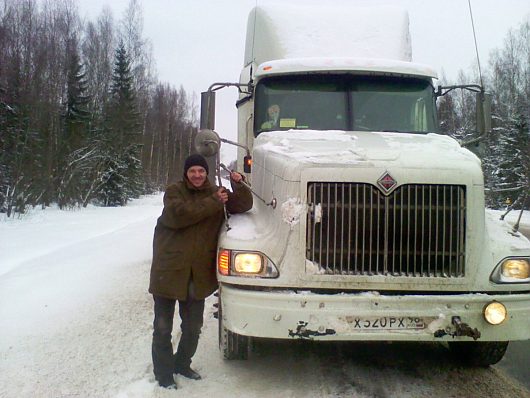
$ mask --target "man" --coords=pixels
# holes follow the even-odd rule
[[[279,125],[279,121],[280,109],[279,105],[275,104],[272,104],[267,110],[267,114],[268,120],[263,123],[262,123],[261,127],[262,129],[271,130],[278,129]]]
[[[164,196],[164,208],[155,228],[153,246],[153,260],[151,270],[149,292],[153,294],[155,315],[152,348],[152,356],[155,377],[161,387],[176,389],[173,373],[197,380],[202,377],[189,366],[196,350],[202,325],[205,299],[217,289],[216,270],[216,253],[219,230],[224,221],[224,205],[229,213],[239,213],[249,210],[252,206],[252,196],[248,188],[241,183],[243,178],[238,172],[232,172],[230,176],[233,193],[224,188],[211,185],[207,178],[209,170],[205,158],[199,155],[191,155],[185,160],[183,181],[168,186]],[[171,338],[175,306],[177,299],[179,303],[179,313],[181,320],[181,336],[176,353],[173,353]]]

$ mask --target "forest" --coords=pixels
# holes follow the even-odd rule
[[[138,1],[132,0],[120,21],[115,19],[109,10],[103,10],[96,21],[82,21],[74,1],[1,0],[0,8],[0,212],[9,216],[23,212],[30,206],[46,206],[56,202],[60,208],[70,208],[93,203],[104,206],[125,205],[129,199],[158,190],[181,175],[182,160],[190,153],[191,141],[197,125],[195,98],[183,89],[158,81],[153,63],[151,44],[142,35],[142,16]]]
[[[183,160],[192,151],[192,141],[198,127],[198,106],[195,94],[159,81],[154,63],[152,46],[142,31],[142,11],[137,0],[132,0],[119,21],[105,9],[94,22],[81,19],[74,1],[0,0],[0,212],[10,217],[23,213],[30,207],[57,204],[62,210],[90,205],[120,206],[141,195],[158,191],[181,176]],[[492,94],[492,130],[476,149],[483,162],[488,206],[498,208],[508,205],[528,208],[530,180],[530,24],[527,20],[507,33],[503,47],[492,52],[482,70],[461,71],[456,82],[441,79],[443,85],[460,84],[482,81],[486,91]],[[464,141],[475,136],[475,97],[469,92],[455,90],[438,99],[440,132]]]
[[[479,156],[482,161],[486,190],[486,204],[492,208],[510,207],[530,209],[530,47],[530,21],[527,17],[524,22],[510,30],[504,39],[504,46],[491,52],[486,65],[481,67],[477,66],[470,72],[460,71],[457,82],[450,82],[442,78],[442,85],[461,85],[472,82],[480,83],[492,97],[492,130],[480,143],[479,147],[469,148]],[[447,95],[438,99],[438,113],[441,133],[450,135],[464,142],[473,139],[475,128],[475,101],[474,94],[467,91],[454,90]]]

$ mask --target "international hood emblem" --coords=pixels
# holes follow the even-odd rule
[[[386,172],[377,180],[377,184],[383,189],[384,193],[389,193],[397,184],[396,180],[387,172]]]

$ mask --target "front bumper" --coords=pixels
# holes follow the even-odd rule
[[[223,322],[225,327],[235,333],[247,336],[284,339],[295,338],[307,338],[319,340],[368,340],[379,341],[383,340],[420,341],[466,341],[474,339],[465,335],[460,335],[454,322],[454,317],[458,317],[462,322],[480,333],[479,341],[505,341],[530,339],[530,294],[491,295],[487,294],[415,295],[383,295],[373,292],[350,294],[341,293],[332,295],[308,293],[297,293],[293,291],[267,292],[241,289],[230,285],[222,284],[220,288]],[[483,316],[483,307],[493,301],[498,301],[506,306],[508,313],[507,319],[499,325],[494,326],[487,323]],[[414,320],[421,321],[408,329],[406,325]]]

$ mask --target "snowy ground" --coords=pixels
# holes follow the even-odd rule
[[[140,199],[123,208],[94,208],[64,212],[53,209],[36,211],[20,220],[0,220],[0,397],[106,397],[129,398],[172,397],[468,397],[476,396],[527,397],[530,393],[496,366],[488,369],[465,369],[452,362],[442,346],[427,344],[384,344],[380,343],[328,344],[258,342],[248,362],[225,362],[219,356],[217,346],[217,320],[213,318],[213,298],[208,299],[202,338],[193,366],[204,376],[199,382],[177,377],[178,391],[167,391],[158,387],[153,379],[150,352],[152,325],[152,298],[147,292],[153,228],[161,209],[161,195],[155,195]],[[524,214],[524,223],[530,226],[530,214]],[[178,321],[174,332],[178,340]]]

